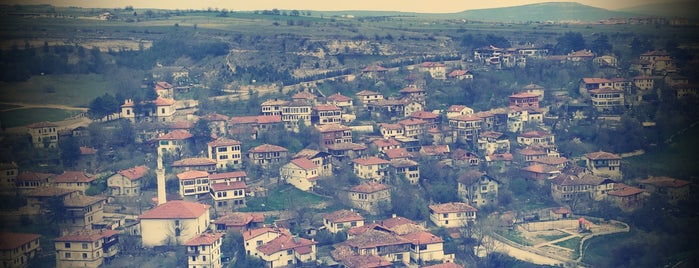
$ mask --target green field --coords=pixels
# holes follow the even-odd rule
[[[11,83],[0,82],[0,90],[2,97],[2,102],[16,102],[34,104],[56,104],[81,107],[87,107],[92,100],[97,97],[103,95],[106,91],[107,82],[102,75],[91,74],[87,75],[55,75],[33,76],[25,82]]]
[[[241,211],[269,211],[291,209],[303,206],[307,207],[317,205],[326,200],[325,198],[302,191],[290,185],[284,185],[269,192],[267,197],[256,198],[249,201],[246,208]]]
[[[76,115],[80,113],[80,111],[49,108],[29,108],[27,109],[18,109],[4,112],[0,112],[0,121],[3,127],[7,128],[27,125],[33,123],[44,121],[60,121]]]
[[[680,179],[690,179],[699,173],[699,158],[695,157],[699,147],[699,139],[695,138],[699,136],[699,125],[695,125],[694,127],[687,129],[687,131],[675,137],[671,143],[667,144],[663,143],[656,148],[649,149],[645,154],[638,156],[626,158],[622,160],[622,166],[628,164],[627,169],[642,174],[657,176],[668,176]]]

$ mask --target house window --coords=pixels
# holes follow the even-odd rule
[[[88,248],[88,244],[86,243],[82,243],[82,249],[87,249]]]
[[[293,250],[287,250],[287,255],[292,255],[293,254]]]
[[[64,256],[66,258],[71,258],[71,253],[65,253]]]
[[[69,243],[65,243],[64,246],[66,248],[70,248],[71,246],[71,244]]]
[[[181,235],[181,231],[180,228],[176,228],[175,231],[175,236],[179,237]]]
[[[87,253],[83,253],[82,256],[83,259],[87,259],[88,255],[87,257]]]

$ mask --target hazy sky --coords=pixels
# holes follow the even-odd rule
[[[287,9],[327,11],[336,10],[367,10],[398,11],[432,13],[445,13],[456,12],[473,9],[491,8],[521,5],[542,2],[576,2],[587,5],[611,10],[651,3],[668,2],[672,0],[580,0],[576,1],[554,0],[428,0],[301,0],[230,0],[226,1],[218,0],[42,0],[10,0],[2,2],[9,3],[36,4],[50,4],[56,6],[75,6],[92,8],[97,7],[113,8],[118,7],[132,6],[136,8],[183,9],[225,8],[233,11],[242,10]]]

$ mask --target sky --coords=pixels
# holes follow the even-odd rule
[[[359,10],[397,11],[427,13],[452,13],[466,10],[514,6],[544,2],[576,2],[595,7],[613,10],[653,3],[668,2],[672,0],[579,0],[575,1],[555,0],[415,0],[352,0],[348,1],[338,0],[205,0],[8,0],[4,3],[13,4],[17,3],[26,4],[50,4],[56,6],[75,6],[89,8],[122,8],[126,6],[137,8],[172,9],[206,9],[210,7],[235,11],[270,10],[274,8],[282,10],[305,10],[326,11]]]

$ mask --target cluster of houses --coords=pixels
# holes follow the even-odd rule
[[[137,132],[138,140],[156,142],[158,157],[157,177],[158,195],[150,209],[130,217],[104,211],[106,205],[117,197],[140,197],[147,178],[154,175],[148,166],[140,165],[108,174],[93,175],[85,171],[69,170],[56,174],[21,171],[15,163],[3,163],[0,167],[0,183],[4,194],[19,194],[26,197],[28,204],[17,213],[33,216],[49,213],[53,202],[62,202],[67,212],[60,223],[61,235],[54,240],[57,267],[97,267],[118,255],[119,234],[140,235],[142,247],[186,246],[188,267],[221,267],[221,245],[226,232],[241,232],[247,254],[264,260],[268,267],[293,266],[320,260],[349,267],[391,267],[392,263],[453,263],[454,255],[444,253],[442,238],[431,233],[426,224],[396,216],[377,222],[365,222],[361,213],[377,215],[391,202],[391,189],[400,183],[416,185],[429,178],[420,173],[420,160],[436,160],[440,167],[462,170],[455,186],[461,202],[428,205],[431,225],[456,229],[475,222],[478,207],[497,205],[502,179],[483,171],[517,168],[523,178],[548,186],[553,200],[575,211],[584,210],[586,202],[607,202],[626,210],[638,208],[649,193],[662,194],[674,203],[689,196],[689,181],[663,177],[649,177],[631,185],[622,183],[621,156],[607,151],[589,152],[583,156],[584,166],[579,166],[558,153],[554,134],[547,130],[545,119],[549,107],[542,105],[547,89],[532,83],[508,97],[508,105],[479,112],[465,105],[453,105],[442,111],[429,111],[424,103],[429,90],[411,84],[400,90],[397,96],[387,96],[371,90],[363,90],[352,96],[337,94],[325,96],[303,90],[286,99],[275,98],[262,102],[259,115],[230,116],[214,113],[196,116],[192,109],[197,103],[174,101],[174,87],[165,81],[155,84],[157,99],[141,103],[126,100],[119,114],[136,124],[159,123],[166,127]],[[352,210],[340,210],[323,215],[323,228],[332,233],[347,232],[347,240],[334,246],[330,256],[317,256],[316,242],[291,233],[289,229],[265,224],[264,214],[236,212],[258,193],[248,185],[252,180],[242,168],[246,165],[256,165],[301,190],[314,192],[320,180],[331,180],[338,169],[349,168],[361,182],[342,191]],[[652,92],[658,88],[653,84],[659,74],[677,90],[678,98],[696,94],[696,88],[680,77],[666,53],[654,51],[642,55],[636,66],[642,75],[632,78],[581,78],[580,95],[599,111],[612,112],[630,102],[623,97],[631,92]],[[276,144],[261,144],[243,152],[241,140],[258,139],[264,132],[284,130],[297,133],[308,127],[318,133],[317,148],[293,152]],[[0,250],[4,267],[24,267],[40,248],[38,234],[3,233]],[[549,53],[535,48],[506,50],[492,47],[474,50],[474,59],[492,65],[517,66],[526,63],[526,57],[544,57]],[[28,127],[33,146],[43,148],[56,148],[60,134],[56,124],[37,123]],[[437,79],[474,79],[468,70],[455,69],[448,72],[446,63],[424,62],[417,69]],[[192,154],[187,148],[193,141],[192,120],[204,120],[211,130],[211,139],[201,155]],[[616,64],[614,57],[596,57],[588,50],[567,55],[569,61],[595,60],[605,64]],[[354,125],[358,111],[367,112],[378,130],[366,132],[367,126]],[[86,192],[98,177],[107,179],[107,193],[89,196]],[[373,64],[361,72],[370,79],[380,79],[390,70]],[[165,177],[177,181],[178,193],[174,199],[165,195]],[[173,155],[171,176],[164,176],[163,155]],[[80,130],[73,130],[70,135],[79,135]],[[81,148],[87,154],[95,152]]]

